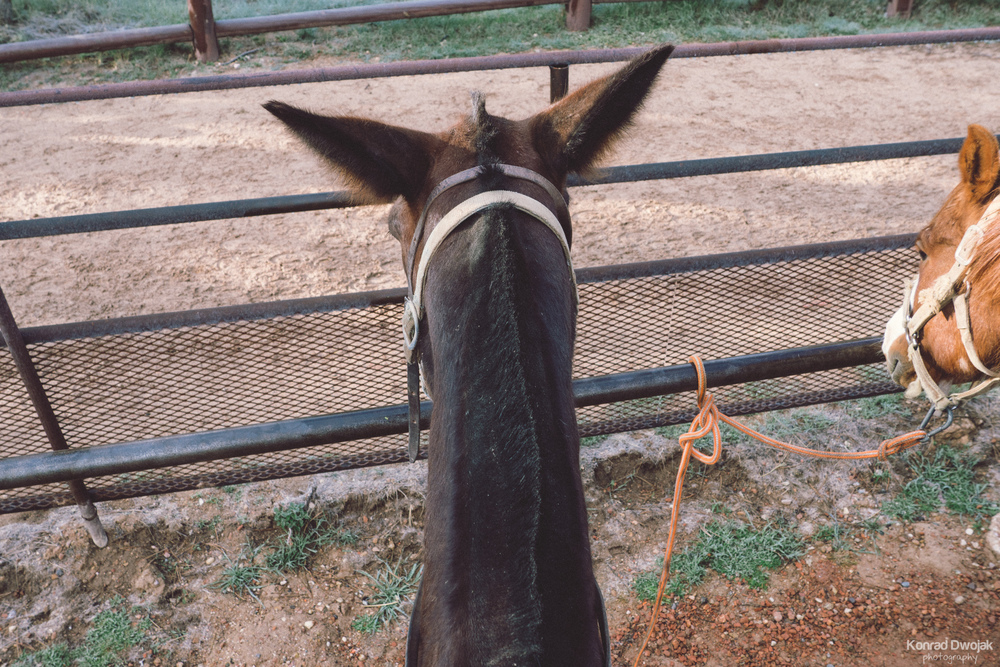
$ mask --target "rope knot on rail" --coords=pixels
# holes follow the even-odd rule
[[[686,433],[679,436],[681,456],[675,484],[668,535],[659,582],[648,631],[636,657],[634,667],[638,667],[656,627],[664,591],[669,580],[670,562],[678,523],[680,503],[684,478],[692,456],[707,465],[715,464],[721,457],[721,435],[719,423],[723,422],[752,438],[778,449],[812,457],[839,460],[860,460],[877,458],[884,461],[890,456],[914,447],[951,424],[951,411],[946,425],[929,432],[924,430],[935,411],[931,409],[918,430],[882,441],[877,449],[858,452],[833,452],[817,450],[786,443],[769,437],[729,417],[718,410],[713,396],[707,392],[707,378],[702,359],[697,355],[691,355],[688,360],[694,367],[697,377],[697,402],[699,410]],[[713,437],[713,450],[710,456],[694,448],[694,443],[711,433]]]

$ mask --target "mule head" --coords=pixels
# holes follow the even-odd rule
[[[437,184],[456,173],[475,166],[502,163],[534,170],[563,191],[568,173],[587,171],[600,159],[627,128],[673,48],[668,45],[652,49],[617,72],[589,84],[545,110],[525,120],[514,121],[488,115],[481,97],[474,97],[473,114],[441,133],[426,133],[361,118],[318,115],[274,100],[264,105],[345,177],[350,187],[363,200],[373,203],[395,203],[388,219],[390,232],[399,240],[406,265],[408,251],[427,199]],[[548,204],[549,195],[529,183],[505,183],[505,189],[522,190]],[[569,237],[569,219],[560,220]],[[428,232],[434,222],[432,214],[428,219]],[[440,207],[447,208],[448,202],[443,200]]]
[[[997,193],[1000,162],[997,138],[981,125],[970,125],[958,159],[961,181],[949,194],[944,204],[928,225],[919,232],[915,245],[920,257],[919,270],[912,289],[909,303],[904,304],[887,325],[882,345],[893,380],[908,388],[907,395],[912,398],[920,394],[921,387],[909,357],[905,333],[908,314],[946,290],[945,276],[955,263],[956,251],[967,229],[978,222]],[[956,321],[954,305],[949,303],[928,321],[918,337],[924,362],[933,380],[943,387],[975,380],[981,376],[969,360],[962,343]],[[1000,249],[1000,235],[995,230],[985,236],[975,252],[966,279],[966,285],[975,285],[968,294],[977,350],[988,365],[995,366],[997,361],[995,316],[989,316],[998,286],[997,254]]]

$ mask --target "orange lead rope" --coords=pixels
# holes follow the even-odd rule
[[[878,449],[859,452],[832,452],[816,450],[785,443],[766,436],[740,423],[718,411],[712,395],[707,393],[707,381],[703,363],[699,355],[691,355],[688,360],[694,365],[698,380],[697,399],[699,410],[687,432],[679,437],[682,451],[675,484],[671,513],[671,519],[663,565],[648,631],[634,663],[634,667],[639,665],[656,625],[666,585],[669,579],[669,567],[678,523],[680,503],[685,475],[692,456],[707,465],[715,464],[721,456],[721,433],[719,427],[720,420],[745,434],[773,447],[798,454],[822,458],[846,460],[857,460],[875,458],[885,460],[888,456],[915,446],[925,439],[927,432],[921,429],[882,442]],[[711,433],[713,437],[713,449],[711,457],[694,448],[694,442]]]

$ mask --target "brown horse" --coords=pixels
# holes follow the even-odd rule
[[[883,350],[893,379],[908,388],[907,396],[916,397],[923,390],[938,409],[944,409],[961,399],[992,387],[1000,364],[1000,263],[1000,205],[1000,162],[997,138],[980,125],[971,125],[959,155],[960,181],[929,224],[919,234],[915,244],[920,256],[919,273],[913,286],[908,288],[903,305],[888,324],[883,342]],[[969,392],[948,396],[950,385],[978,382]]]
[[[421,587],[414,604],[407,644],[407,665],[460,667],[468,665],[583,667],[609,664],[610,650],[601,596],[593,574],[571,379],[576,310],[575,282],[568,254],[571,231],[565,200],[566,175],[588,170],[629,124],[673,48],[667,45],[647,52],[616,73],[588,85],[533,117],[516,122],[488,114],[481,96],[474,96],[473,114],[445,132],[431,134],[357,118],[320,116],[273,101],[264,106],[336,167],[370,202],[395,202],[389,221],[390,232],[400,241],[411,294],[407,307],[407,341],[422,361],[427,388],[434,402],[429,436],[424,565]]]

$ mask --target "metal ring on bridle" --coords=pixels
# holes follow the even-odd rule
[[[418,345],[420,315],[417,311],[417,307],[410,298],[406,298],[404,302],[404,308],[402,320],[402,328],[408,360]]]
[[[953,411],[956,406],[952,405],[945,408],[946,415],[946,419],[944,424],[930,431],[927,431],[923,439],[927,440],[950,427],[953,423],[954,419]],[[925,430],[931,420],[938,411],[937,406],[932,406],[923,419],[920,426],[920,430]]]

